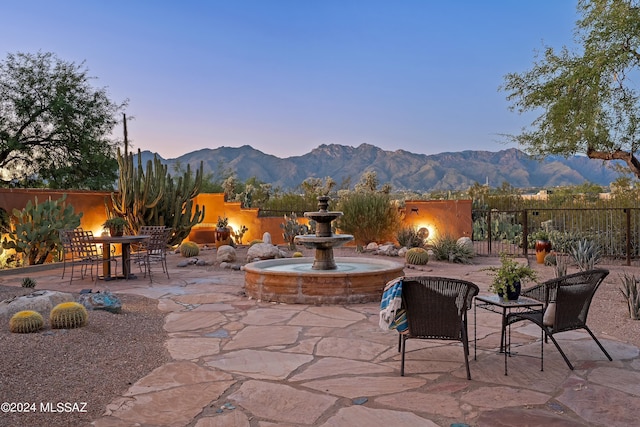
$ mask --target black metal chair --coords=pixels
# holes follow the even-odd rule
[[[421,277],[404,277],[402,285],[402,304],[406,312],[408,330],[400,335],[401,367],[401,376],[404,376],[406,340],[413,339],[454,340],[462,342],[467,375],[467,379],[471,379],[469,364],[469,354],[467,320],[467,311],[471,308],[473,297],[478,294],[479,290],[478,286],[470,282],[456,279],[437,277],[419,276]]]
[[[512,313],[507,316],[505,323],[505,327],[522,320],[529,320],[542,329],[545,338],[541,343],[541,370],[543,370],[543,345],[549,337],[571,370],[575,369],[554,337],[558,333],[580,329],[585,329],[610,361],[611,357],[586,324],[589,308],[594,295],[600,285],[610,271],[603,269],[595,269],[564,276],[550,280],[522,291],[521,295],[535,299],[544,303],[544,309],[520,313]],[[505,351],[505,369],[507,357],[510,351]],[[510,335],[507,343],[510,347]]]

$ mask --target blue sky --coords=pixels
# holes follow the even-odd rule
[[[303,155],[321,144],[359,145],[366,142],[391,151],[400,149],[425,154],[469,150],[498,151],[509,147],[500,135],[516,133],[531,120],[509,111],[504,92],[497,91],[507,73],[524,71],[533,64],[534,52],[546,46],[571,45],[576,18],[576,0],[386,0],[224,0],[194,1],[0,0],[3,19],[0,28],[0,60],[15,52],[53,52],[65,61],[84,62],[98,87],[106,87],[112,100],[119,102],[129,98],[127,114],[136,118],[127,126],[134,148],[155,151],[167,159],[204,148],[249,146],[279,157]]]

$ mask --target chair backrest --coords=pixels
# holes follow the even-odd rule
[[[155,232],[160,232],[165,230],[167,228],[164,226],[141,226],[138,231],[139,236],[140,235],[150,235],[154,233]]]
[[[546,288],[547,304],[555,303],[555,315],[552,323],[554,332],[559,332],[566,331],[583,327],[586,323],[589,308],[594,295],[600,285],[604,279],[610,272],[604,269],[594,269],[565,276],[544,282]]]
[[[99,252],[97,246],[93,238],[93,234],[91,231],[87,231],[80,229],[68,230],[68,235],[70,240],[71,248],[74,257],[80,260],[85,259],[99,257]]]
[[[150,236],[146,243],[147,254],[162,255],[166,251],[168,243],[168,239],[171,231],[171,228],[160,227],[152,230],[147,230],[146,234]]]
[[[470,282],[456,279],[438,277],[421,276],[417,277],[404,277],[402,285],[402,292],[403,306],[406,311],[409,335],[415,337],[456,340],[461,340],[463,322],[466,317],[466,311],[471,308],[472,298],[480,292],[478,286]]]

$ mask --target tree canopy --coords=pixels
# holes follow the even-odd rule
[[[539,114],[527,128],[514,138],[530,154],[536,156],[586,154],[589,158],[607,160],[622,160],[636,177],[640,177],[640,162],[637,157],[640,140],[640,109],[638,87],[640,64],[640,0],[579,0],[577,8],[581,18],[576,23],[574,48],[563,47],[558,51],[546,46],[542,54],[538,53],[531,69],[521,73],[510,73],[505,76],[505,84],[500,88],[508,93],[507,100],[511,102],[511,110],[521,113],[528,112]]]
[[[117,176],[116,150],[118,143],[109,137],[118,120],[118,112],[126,106],[126,101],[118,105],[109,99],[105,88],[94,88],[90,83],[91,78],[84,64],[63,61],[51,53],[18,53],[8,55],[5,61],[0,63],[0,182],[7,186],[46,186],[51,188],[112,189]]]

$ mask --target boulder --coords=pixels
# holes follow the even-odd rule
[[[468,237],[462,237],[457,240],[457,245],[461,246],[462,247],[467,247],[471,250],[474,251],[474,247],[472,239]]]
[[[113,294],[110,291],[106,290],[103,292],[95,292],[81,293],[78,298],[77,302],[81,304],[88,310],[102,310],[114,313],[121,313],[122,303],[119,297]]]
[[[374,242],[370,242],[372,243],[367,244],[365,248],[365,251],[376,251],[378,248],[378,244]]]
[[[41,314],[44,318],[48,318],[52,308],[60,303],[74,301],[73,295],[69,293],[45,290],[38,290],[27,295],[5,300],[0,302],[0,324],[7,324],[12,316],[19,311],[28,310],[32,310]]]
[[[217,257],[216,259],[218,263],[225,262],[229,262],[231,263],[236,261],[236,250],[232,246],[226,245],[222,245],[217,250]]]
[[[248,248],[246,261],[249,262],[260,260],[272,259],[282,257],[281,252],[277,246],[271,244],[265,243],[257,243]]]

